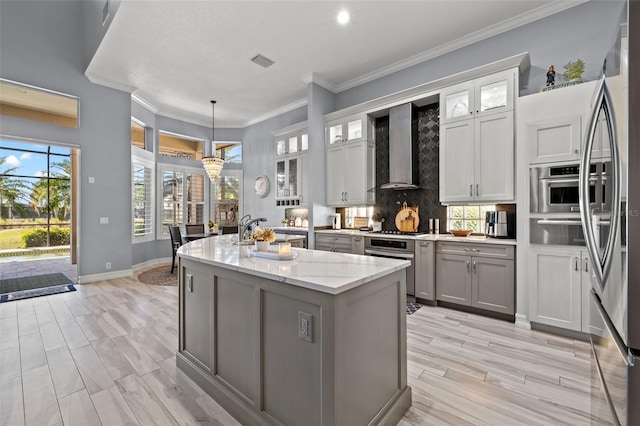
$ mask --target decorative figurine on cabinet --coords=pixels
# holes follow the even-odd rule
[[[546,75],[547,76],[546,85],[547,86],[554,86],[555,84],[555,75],[556,75],[553,64],[548,67],[548,71]]]

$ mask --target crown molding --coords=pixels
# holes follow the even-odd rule
[[[239,127],[247,127],[277,116],[282,114],[293,110],[308,104],[308,98],[303,98],[298,100],[271,111],[268,113],[244,123],[244,125]]]
[[[131,95],[131,99],[135,102],[137,103],[144,108],[154,113],[158,113],[159,109],[150,102],[143,98],[139,95],[132,93]]]
[[[324,79],[321,78],[316,74],[312,72],[301,76],[301,80],[307,85],[311,83],[314,83],[334,93],[338,93],[338,89],[337,86]]]
[[[488,27],[432,49],[423,52],[350,80],[335,85],[335,93],[341,92],[396,72],[459,49],[508,31],[574,7],[586,2],[590,0],[577,0],[569,2],[562,1],[556,2],[552,2],[536,9],[519,15],[495,25]]]
[[[88,70],[84,74],[89,80],[91,82],[95,84],[100,85],[122,91],[129,93],[133,93],[138,88],[133,86],[117,83],[107,79],[101,77]]]

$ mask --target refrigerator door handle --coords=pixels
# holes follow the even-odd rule
[[[586,246],[593,264],[593,272],[602,290],[610,273],[613,251],[615,246],[618,233],[621,193],[621,166],[614,123],[611,96],[604,75],[599,85],[595,102],[589,121],[587,137],[580,164],[579,181],[579,198],[581,219]],[[603,254],[600,254],[595,234],[592,213],[589,207],[590,202],[589,195],[589,174],[591,159],[598,119],[601,107],[604,111],[611,142],[610,146],[612,171],[612,202],[609,233]]]
[[[595,290],[592,288],[590,291],[596,307],[603,321],[606,328],[614,343],[617,350],[621,356],[624,362],[627,367],[633,367],[635,363],[635,358],[633,354],[631,354],[624,342],[620,337],[617,332],[614,325],[605,310]]]

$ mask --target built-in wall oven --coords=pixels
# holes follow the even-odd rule
[[[406,290],[408,295],[414,296],[415,292],[415,240],[407,238],[395,238],[368,236],[365,239],[365,255],[399,259],[408,260],[412,263],[406,270]]]
[[[530,213],[580,213],[579,198],[579,164],[572,165],[550,166],[530,167]],[[611,184],[610,173],[610,163],[604,162],[595,164],[591,164],[589,174],[589,197],[592,208],[602,206],[605,210],[611,207],[604,202],[608,199],[607,194]]]

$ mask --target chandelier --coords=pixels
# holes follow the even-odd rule
[[[224,159],[213,155],[209,156],[202,157],[202,161],[204,168],[208,175],[211,181],[215,181],[219,176],[224,164]],[[216,101],[211,99],[212,107],[212,150],[215,139],[215,124],[214,119],[215,105]]]

